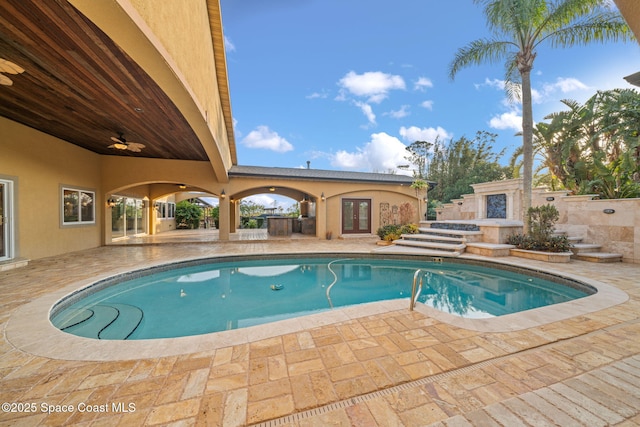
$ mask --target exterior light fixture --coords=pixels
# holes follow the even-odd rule
[[[115,199],[111,198],[110,197],[107,201],[107,206],[111,208],[112,208],[116,206],[117,202]]]
[[[326,201],[324,193],[322,191],[321,195],[321,199],[324,203],[325,199]]]
[[[271,186],[270,188],[269,186],[269,191],[272,192],[276,191],[275,190],[275,187]]]
[[[615,210],[613,209],[605,209],[604,208],[603,213],[607,214],[611,214],[615,213]]]
[[[224,189],[223,189],[220,195],[220,199],[224,199],[226,198],[226,194]]]

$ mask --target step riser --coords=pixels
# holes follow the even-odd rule
[[[420,248],[430,249],[434,249],[446,251],[462,251],[465,249],[465,245],[449,245],[443,244],[445,245],[435,244],[427,244],[420,242],[414,242],[408,241],[398,240],[393,243],[402,246],[410,246]]]

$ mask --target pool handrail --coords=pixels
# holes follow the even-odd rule
[[[418,284],[418,276],[422,273],[422,269],[418,269],[414,274],[413,282],[412,287],[412,294],[411,294],[409,310],[413,311],[418,298],[422,290],[423,276],[420,276],[420,280]]]

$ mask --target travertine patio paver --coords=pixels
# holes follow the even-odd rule
[[[4,334],[0,342],[0,401],[36,404],[35,412],[0,412],[0,425],[176,425],[239,426],[276,419],[275,425],[305,426],[320,425],[418,425],[452,426],[548,423],[552,425],[640,425],[640,266],[630,264],[600,265],[576,261],[553,269],[607,283],[628,292],[630,300],[616,306],[520,330],[490,332],[459,327],[418,311],[393,310],[235,344],[167,356],[108,361],[64,360],[35,355],[14,347]],[[284,240],[276,242],[218,242],[106,247],[31,262],[27,267],[0,273],[0,323],[4,332],[17,309],[70,283],[159,263],[200,257],[279,252],[297,253],[309,250],[329,252],[367,251],[374,248],[373,241],[315,241]],[[42,413],[42,405],[73,404],[73,412]],[[106,404],[110,411],[81,411],[79,405],[95,407]],[[534,267],[547,268],[543,263],[527,262]]]

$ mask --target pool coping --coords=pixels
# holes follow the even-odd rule
[[[51,310],[57,302],[95,283],[135,270],[124,269],[91,279],[72,282],[60,289],[38,298],[20,307],[10,316],[5,329],[5,336],[12,345],[27,353],[54,359],[84,361],[116,361],[155,358],[210,351],[226,347],[248,343],[356,319],[402,310],[408,310],[410,298],[367,303],[245,328],[185,337],[127,341],[101,340],[80,337],[60,331],[50,321]],[[449,325],[475,331],[490,333],[510,332],[540,326],[602,310],[625,302],[630,298],[625,292],[609,284],[572,274],[555,270],[551,266],[533,269],[521,265],[521,260],[499,260],[464,254],[460,259],[480,261],[484,263],[522,268],[534,272],[546,273],[580,282],[597,289],[597,293],[575,300],[497,317],[480,319],[463,318],[437,310],[420,303],[416,304],[416,312]],[[166,262],[151,262],[145,269],[171,264]],[[193,262],[204,262],[208,258],[193,258]],[[333,256],[333,254],[317,253],[318,256]],[[232,257],[215,257],[227,260]],[[305,256],[313,255],[305,252]]]

